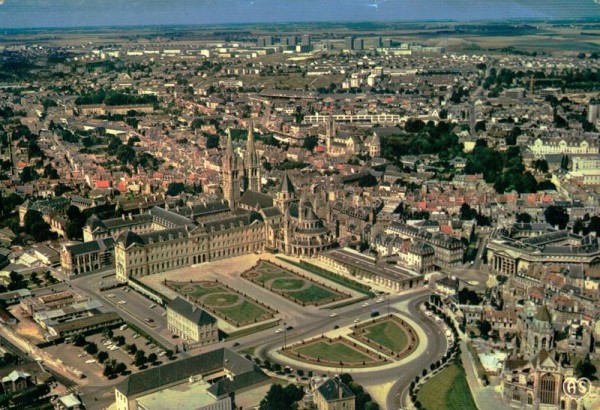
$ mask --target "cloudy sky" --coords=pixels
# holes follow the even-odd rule
[[[600,0],[0,0],[0,28],[31,27],[62,27],[85,26],[177,24],[206,24],[272,22],[330,21],[438,20],[461,20],[527,18],[557,19],[591,17],[600,18]]]

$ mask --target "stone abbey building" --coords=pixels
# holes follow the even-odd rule
[[[279,189],[274,196],[260,192],[260,161],[255,149],[253,134],[250,128],[244,160],[240,162],[233,149],[231,135],[228,135],[222,170],[222,187],[225,200],[171,209],[155,207],[140,215],[101,221],[94,217],[90,219],[84,230],[93,239],[117,235],[115,250],[116,277],[123,282],[130,276],[143,276],[205,262],[237,256],[267,249],[277,250],[289,255],[311,257],[320,252],[336,246],[336,238],[316,214],[306,191],[300,196],[286,173]]]

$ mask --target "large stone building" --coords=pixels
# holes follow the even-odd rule
[[[218,342],[219,338],[217,320],[207,312],[190,302],[180,297],[177,297],[168,304],[166,309],[167,317],[167,323],[169,331],[191,342],[195,345],[204,345]]]
[[[314,211],[305,188],[299,201],[296,189],[286,173],[275,197],[250,189],[241,194],[242,185],[260,189],[260,174],[257,155],[255,150],[251,131],[246,149],[254,152],[245,156],[246,171],[240,166],[229,134],[223,162],[223,194],[229,206],[224,203],[204,204],[201,209],[196,206],[167,209],[155,207],[140,215],[103,221],[92,217],[85,228],[91,237],[119,234],[115,247],[116,278],[125,282],[129,276],[141,276],[179,268],[193,264],[237,256],[267,249],[278,250],[290,255],[312,257],[336,245],[336,238]],[[243,174],[247,175],[247,184],[242,184],[240,179]]]
[[[436,266],[441,268],[458,266],[463,263],[465,248],[464,244],[458,239],[442,233],[433,233],[426,230],[415,227],[398,222],[393,222],[384,232],[388,234],[396,235],[402,238],[409,239],[427,244],[433,248],[435,256],[434,262]]]
[[[490,266],[493,271],[507,275],[514,275],[526,270],[531,264],[556,264],[561,266],[578,265],[589,268],[600,264],[600,252],[597,239],[590,235],[583,237],[565,230],[549,232],[530,238],[514,238],[501,231],[488,242],[488,259]]]
[[[354,410],[355,408],[356,396],[344,383],[337,379],[329,378],[314,390],[314,401],[318,410]]]
[[[132,374],[115,386],[115,409],[120,410],[134,410],[138,409],[153,410],[176,408],[180,410],[230,410],[236,406],[234,402],[236,394],[266,385],[270,379],[251,361],[228,349],[222,348],[188,358],[172,362],[137,373]]]
[[[530,360],[514,359],[506,359],[502,371],[502,393],[504,400],[512,406],[527,409],[559,409],[578,410],[583,409],[582,401],[568,396],[563,389],[564,379],[573,375],[573,368],[563,365],[553,357],[553,353],[543,349]]]
[[[113,238],[109,237],[79,244],[67,245],[63,246],[61,253],[61,266],[64,272],[68,275],[76,275],[84,273],[93,272],[103,268],[114,266],[114,248],[115,242]]]

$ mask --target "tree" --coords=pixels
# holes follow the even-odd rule
[[[477,322],[477,326],[479,330],[481,337],[486,340],[489,338],[489,333],[492,329],[491,323],[485,320],[480,320],[478,321]]]
[[[112,338],[114,334],[114,333],[112,329],[107,327],[103,329],[103,336],[107,338]]]
[[[33,237],[36,242],[44,241],[50,239],[54,236],[50,229],[50,225],[44,221],[42,214],[38,211],[32,210],[28,210],[25,216],[24,221],[24,230]]]
[[[565,229],[566,226],[569,221],[569,216],[565,208],[559,206],[551,205],[545,210],[544,215],[547,223],[553,226],[557,226],[561,229]]]
[[[183,183],[175,182],[168,184],[168,188],[166,194],[166,195],[171,196],[176,196],[180,194],[184,191],[185,187]]]
[[[297,401],[301,401],[304,395],[304,391],[301,387],[291,384],[283,388],[277,384],[273,384],[263,399],[260,403],[260,410],[298,409]]]
[[[166,353],[166,357],[170,360],[174,355],[174,354],[173,350],[169,349],[164,353]]]
[[[96,344],[97,343],[91,342],[85,346],[85,350],[88,354],[93,355],[97,353],[98,352],[98,348]]]
[[[531,223],[532,219],[531,215],[527,213],[523,212],[525,213],[520,213],[516,215],[516,222],[521,223]]]
[[[104,363],[109,357],[108,353],[105,351],[100,351],[99,353],[98,351],[97,358],[99,363]]]
[[[156,363],[156,362],[158,358],[156,354],[157,353],[150,353],[148,356],[148,362],[152,364]]]
[[[137,351],[138,350],[136,344],[134,343],[132,344],[127,346],[127,349],[126,349],[130,354],[135,355],[135,354]]]
[[[31,166],[27,166],[23,168],[23,169],[20,176],[21,182],[25,184],[29,182],[33,181],[39,178],[39,176],[35,169]]]
[[[580,377],[585,377],[591,380],[596,380],[596,372],[597,370],[594,364],[590,361],[589,352],[583,360],[578,363],[575,369],[576,374]]]
[[[135,365],[138,367],[144,366],[147,362],[147,357],[145,356],[145,352],[142,350],[137,350],[135,354]]]
[[[482,302],[480,298],[475,291],[469,289],[465,287],[458,292],[459,302],[459,304],[464,305],[478,305]]]
[[[78,347],[83,347],[86,343],[86,341],[84,335],[80,334],[77,334],[74,339],[74,345]]]
[[[309,136],[305,138],[303,144],[303,148],[308,149],[306,150],[312,151],[318,144],[318,138],[315,136]]]
[[[115,367],[115,372],[119,374],[122,374],[126,372],[127,371],[127,367],[124,362],[119,362]]]

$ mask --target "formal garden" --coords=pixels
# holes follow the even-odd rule
[[[298,342],[291,346],[283,348],[281,352],[285,355],[296,360],[316,365],[328,367],[345,367],[349,368],[378,366],[390,362],[387,358],[373,351],[343,337],[331,338],[323,336],[311,340]]]
[[[370,322],[362,323],[354,327],[351,337],[376,349],[396,359],[399,359],[407,356],[415,350],[418,345],[418,338],[413,328],[407,322],[396,316],[391,315],[375,319]]]
[[[310,305],[319,306],[351,297],[350,295],[339,290],[328,286],[323,283],[319,283],[312,279],[270,262],[260,260],[258,264],[242,274],[243,278],[263,287],[296,303],[303,306]]]
[[[217,281],[209,281],[187,282],[165,281],[165,286],[181,295],[185,298],[195,303],[207,311],[237,327],[245,326],[274,318],[277,312],[266,305],[245,295],[238,292],[224,284]]]

